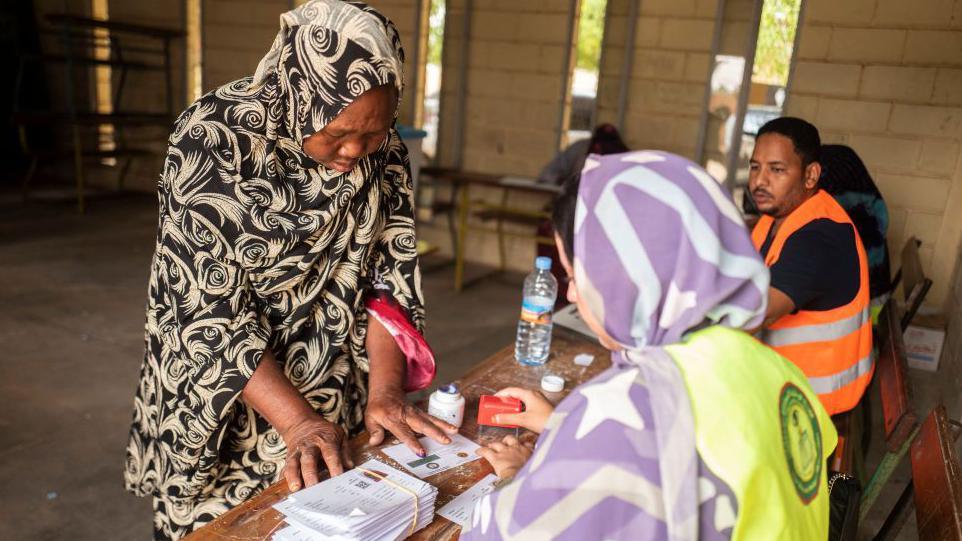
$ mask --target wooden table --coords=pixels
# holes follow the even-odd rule
[[[457,216],[453,245],[455,268],[455,290],[460,292],[465,285],[464,275],[465,261],[465,243],[468,230],[484,231],[498,235],[499,257],[499,270],[504,270],[506,259],[505,237],[510,235],[532,238],[538,243],[554,245],[554,238],[540,237],[536,234],[505,231],[504,222],[525,222],[537,227],[538,223],[551,217],[547,212],[527,209],[509,205],[508,198],[511,193],[537,194],[551,198],[556,197],[562,188],[557,186],[537,183],[531,179],[474,172],[441,167],[425,167],[420,170],[420,175],[451,185],[453,191],[452,200]],[[496,204],[480,200],[472,201],[470,191],[472,186],[491,188],[501,190],[500,202]],[[495,220],[495,228],[469,225],[469,215],[475,209],[482,218]]]
[[[609,353],[595,342],[565,329],[556,327],[553,338],[551,359],[544,367],[524,367],[515,362],[512,346],[507,347],[483,361],[458,380],[467,403],[461,434],[479,443],[486,443],[500,438],[507,433],[504,429],[477,426],[476,421],[478,400],[481,394],[491,394],[507,386],[539,388],[541,377],[548,372],[562,375],[566,380],[566,387],[563,393],[547,393],[550,400],[557,402],[578,384],[588,380],[610,366]],[[290,494],[285,482],[278,482],[262,493],[186,537],[184,541],[264,541],[269,539],[271,534],[283,527],[282,515],[270,507]],[[487,462],[480,459],[433,476],[426,479],[439,489],[436,505],[438,509],[493,471]],[[454,540],[460,535],[460,526],[436,515],[435,520],[426,528],[417,532],[408,539],[420,541]],[[377,447],[367,447],[368,435],[363,432],[350,441],[352,458],[357,465],[373,457],[402,469],[401,465],[384,455],[379,448],[398,443],[396,439]],[[575,365],[572,358],[579,353],[587,353],[595,355],[595,361],[588,367]]]

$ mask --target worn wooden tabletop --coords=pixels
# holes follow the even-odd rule
[[[476,422],[478,398],[484,394],[491,394],[505,387],[514,386],[538,389],[543,375],[549,372],[563,376],[566,381],[565,391],[545,394],[556,403],[575,386],[595,376],[610,365],[609,353],[596,343],[578,334],[556,327],[553,338],[552,353],[548,363],[541,367],[520,366],[514,359],[513,346],[508,346],[480,363],[458,380],[467,404],[461,434],[481,444],[501,438],[512,430],[478,426]],[[260,494],[187,537],[184,541],[265,541],[285,524],[282,515],[270,507],[290,494],[284,482],[278,482]],[[487,462],[480,459],[425,479],[440,489],[436,504],[438,509],[493,471]],[[461,527],[436,515],[435,520],[427,527],[415,533],[409,540],[428,541],[457,539]],[[356,465],[373,457],[402,469],[400,465],[382,453],[379,448],[395,444],[397,440],[388,441],[380,447],[367,447],[368,435],[364,432],[351,440],[352,457]],[[574,364],[573,359],[580,352],[595,355],[594,361],[588,368]]]

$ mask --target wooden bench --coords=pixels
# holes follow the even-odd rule
[[[878,383],[887,453],[900,453],[904,456],[906,443],[916,426],[916,417],[911,408],[909,388],[907,377],[907,360],[897,307],[891,299],[882,310],[874,339],[878,347],[874,378]],[[861,446],[861,431],[870,427],[863,427],[861,409],[867,399],[863,397],[859,407],[847,413],[836,416],[836,427],[839,433],[839,443],[833,458],[832,469],[839,472],[860,477]],[[865,490],[872,486],[871,480]]]
[[[884,430],[887,449],[892,452],[897,451],[905,444],[917,424],[917,418],[911,406],[907,369],[907,357],[904,344],[903,331],[900,321],[904,321],[904,315],[900,320],[895,303],[889,302],[880,315],[879,324],[879,334],[881,339],[876,366],[882,409]]]
[[[910,445],[918,429],[917,417],[911,407],[911,398],[907,374],[907,363],[900,323],[901,319],[897,305],[891,299],[883,309],[880,317],[876,339],[879,345],[874,376],[878,383],[886,450],[880,462],[864,484],[859,511],[859,523],[863,523],[868,514],[874,507],[882,490],[887,484],[909,450]],[[847,452],[860,454],[855,458],[850,459],[850,463],[861,459],[861,449],[851,444]],[[847,434],[846,439],[853,443],[860,440],[860,434]]]
[[[911,447],[911,459],[912,475],[873,541],[893,541],[897,538],[910,514],[912,506],[916,507],[918,538],[924,540],[962,540],[962,474],[953,442],[958,438],[958,431],[952,431],[950,425],[960,426],[948,419],[944,406],[940,403],[925,419]]]
[[[955,448],[953,435],[944,405],[939,404],[926,418],[912,447],[911,457],[912,469],[912,480],[919,538],[923,540],[962,540],[962,468]]]
[[[920,260],[919,251],[922,242],[913,236],[906,241],[901,254],[901,268],[896,274],[892,285],[893,291],[902,281],[903,299],[905,306],[905,312],[901,321],[901,327],[903,331],[908,328],[925,299],[933,281],[926,277]]]

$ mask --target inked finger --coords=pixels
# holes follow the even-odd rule
[[[535,397],[534,391],[527,389],[516,387],[508,387],[496,392],[494,396],[514,398],[520,400],[524,403],[526,403]]]

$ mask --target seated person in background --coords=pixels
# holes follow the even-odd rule
[[[843,207],[855,226],[867,256],[871,309],[874,322],[891,291],[891,278],[886,236],[889,218],[885,201],[863,162],[852,148],[844,145],[822,145],[820,153],[821,175],[818,186],[829,193]]]
[[[588,154],[603,155],[626,152],[628,148],[623,141],[618,131],[612,124],[603,123],[595,128],[590,138],[577,141],[556,155],[542,171],[537,180],[540,183],[562,186],[578,178]],[[552,272],[559,283],[558,297],[555,308],[560,309],[567,305],[565,292],[568,285],[564,278],[557,251],[552,245],[539,243],[537,247],[537,255],[552,258]],[[553,229],[551,221],[546,219],[538,226],[537,233],[538,237],[551,238]]]
[[[623,141],[617,129],[612,124],[605,123],[597,125],[590,138],[579,140],[569,145],[563,150],[557,153],[553,159],[546,165],[539,175],[537,182],[560,186],[568,179],[580,174],[586,158],[590,154],[597,154],[602,155],[625,152],[629,150]]]
[[[749,190],[761,216],[752,233],[752,240],[772,272],[767,314],[759,338],[801,368],[830,415],[846,412],[857,406],[873,374],[872,340],[867,259],[857,231],[843,208],[819,186],[821,167],[819,162],[820,140],[817,129],[806,121],[797,118],[783,117],[767,122],[759,131],[750,164]]]
[[[740,329],[758,326],[765,314],[769,273],[753,246],[730,195],[702,169],[686,159],[662,152],[638,152],[588,159],[579,190],[567,190],[555,205],[556,242],[571,283],[569,297],[604,346],[612,351],[613,367],[572,391],[555,409],[538,393],[516,389],[501,391],[522,398],[527,409],[519,415],[500,415],[496,422],[516,423],[541,434],[534,450],[511,437],[478,451],[490,461],[505,484],[479,501],[464,540],[536,539],[607,540],[704,539],[826,539],[829,521],[826,458],[836,446],[836,431],[801,370]]]

